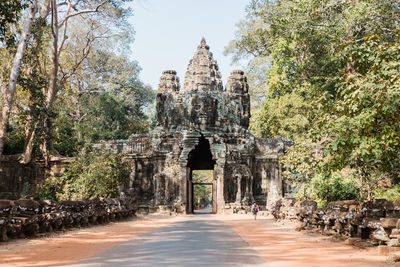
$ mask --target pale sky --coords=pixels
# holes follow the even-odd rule
[[[224,49],[233,38],[236,29],[235,24],[245,18],[245,8],[251,0],[137,0],[130,4],[134,11],[134,15],[130,20],[136,32],[131,58],[137,61],[142,69],[140,77],[143,82],[152,86],[156,90],[163,70],[176,70],[182,85],[189,60],[192,58],[200,41],[204,37],[219,66],[224,86],[231,70],[243,68],[237,65],[231,65],[231,56],[223,56]]]

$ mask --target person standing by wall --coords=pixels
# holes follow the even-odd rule
[[[251,205],[251,210],[254,216],[255,221],[256,220],[258,211],[259,211],[259,208],[256,202],[253,202],[252,207]]]

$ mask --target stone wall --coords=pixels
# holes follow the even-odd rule
[[[274,207],[272,213],[275,218],[279,220],[287,220],[295,222],[299,222],[298,230],[313,230],[322,234],[329,235],[333,235],[364,240],[373,245],[383,245],[399,247],[400,229],[400,201],[395,202],[383,200],[375,200],[359,203],[353,200],[330,202],[326,208],[317,208],[317,202],[307,200],[297,202],[293,199],[286,198],[278,201]]]
[[[126,198],[122,199],[101,199],[77,201],[64,201],[58,202],[51,200],[43,200],[39,201],[29,200],[18,200],[14,201],[8,200],[0,200],[0,241],[6,241],[11,238],[23,238],[26,236],[34,236],[41,233],[45,233],[63,230],[74,227],[81,227],[105,223],[129,217],[134,216],[136,211],[136,201],[132,198]]]
[[[72,158],[60,158],[51,160],[48,166],[45,165],[43,161],[34,161],[28,164],[21,164],[18,160],[18,156],[4,156],[0,168],[0,199],[19,199],[21,195],[30,196],[35,196],[37,192],[37,187],[42,181],[48,177],[56,176],[60,176],[65,169],[67,165],[71,162]]]

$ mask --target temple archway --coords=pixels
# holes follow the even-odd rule
[[[124,191],[137,197],[138,205],[150,210],[169,210],[181,213],[193,213],[194,194],[193,170],[208,170],[212,172],[208,189],[212,185],[212,213],[234,213],[241,209],[246,210],[254,199],[263,206],[271,206],[282,197],[282,180],[279,159],[291,143],[289,139],[275,138],[258,138],[252,135],[248,128],[250,115],[250,98],[246,76],[243,71],[234,70],[228,78],[225,88],[222,84],[221,75],[217,63],[203,38],[189,63],[182,86],[175,70],[167,70],[162,73],[156,97],[157,126],[150,135],[134,134],[124,141],[117,140],[111,144],[99,144],[99,148],[121,151],[128,156],[132,167],[131,183]]]
[[[188,158],[188,163],[189,173],[187,181],[187,208],[186,206],[187,213],[194,213],[194,186],[197,185],[212,186],[212,213],[216,213],[216,186],[215,182],[214,175],[208,180],[198,181],[193,181],[193,172],[199,170],[214,170],[215,161],[212,156],[209,141],[203,136],[201,136],[198,143],[193,150],[189,153]]]

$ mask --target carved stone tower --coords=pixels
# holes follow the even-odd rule
[[[255,138],[248,129],[250,116],[250,100],[247,81],[243,71],[238,70],[232,71],[224,90],[217,64],[203,37],[187,69],[182,89],[176,72],[172,70],[163,71],[156,97],[156,110],[157,126],[151,135],[132,135],[129,140],[106,144],[112,149],[117,149],[126,153],[130,159],[132,168],[131,183],[126,192],[138,195],[142,206],[151,209],[173,209],[188,213],[193,213],[193,194],[192,171],[197,170],[213,170],[212,190],[213,194],[213,203],[212,208],[214,213],[236,212],[247,207],[255,200],[263,206],[271,204],[282,196],[282,188],[281,170],[278,159],[283,153],[286,146],[290,144],[289,140],[278,138],[271,139]]]

